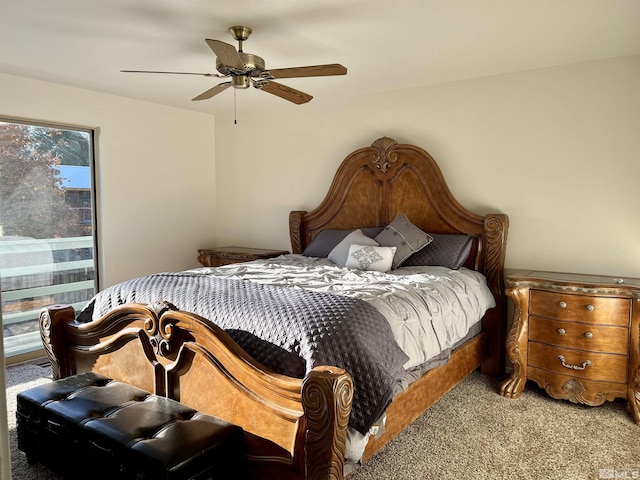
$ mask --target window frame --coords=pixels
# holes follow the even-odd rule
[[[93,266],[94,276],[93,274],[94,292],[97,293],[100,288],[100,263],[98,208],[99,208],[97,186],[98,144],[99,128],[61,122],[57,122],[37,120],[26,118],[9,116],[0,114],[0,122],[64,130],[72,130],[89,134],[89,151],[90,157],[89,162],[91,187],[90,192],[92,205],[91,212],[92,230]],[[41,356],[44,348],[36,349],[28,351],[23,351],[13,354],[7,352],[3,345],[4,360],[9,364],[16,363],[35,356]],[[4,321],[0,314],[0,328],[4,329]],[[0,338],[4,344],[6,338],[3,334]]]

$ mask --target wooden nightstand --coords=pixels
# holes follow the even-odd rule
[[[619,398],[627,398],[634,421],[640,425],[640,279],[623,278],[548,272],[511,270],[506,272],[506,292],[515,305],[513,324],[507,338],[507,355],[513,367],[513,374],[501,384],[500,394],[506,397],[519,398],[527,380],[533,380],[552,397],[593,406]]]
[[[214,267],[229,264],[245,262],[260,259],[264,259],[276,257],[284,254],[288,254],[288,251],[229,246],[215,248],[198,250],[198,260],[204,267]]]

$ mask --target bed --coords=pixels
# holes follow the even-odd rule
[[[290,376],[264,366],[265,360],[259,361],[237,344],[237,329],[221,329],[210,315],[176,307],[170,298],[108,306],[96,316],[82,321],[70,306],[53,306],[42,311],[40,322],[41,337],[56,379],[91,370],[171,398],[244,427],[252,478],[305,479],[339,479],[345,476],[345,452],[356,409],[352,408],[362,396],[362,381],[339,366],[310,361],[302,375]],[[289,219],[292,256],[308,253],[325,232],[393,226],[400,213],[414,226],[434,236],[468,236],[468,248],[461,271],[483,274],[493,305],[482,317],[478,334],[467,336],[452,347],[447,360],[430,369],[382,403],[383,411],[373,407],[367,416],[377,415],[381,421],[360,425],[360,431],[368,430],[360,459],[363,463],[471,372],[480,367],[483,373],[494,375],[503,373],[505,361],[506,311],[503,277],[508,221],[506,214],[476,215],[456,202],[433,158],[421,148],[384,137],[348,155],[338,169],[325,199],[313,211],[291,211]],[[183,272],[180,277],[200,276],[201,272]],[[343,306],[342,297],[337,309],[352,308]],[[250,287],[261,290],[272,286]]]

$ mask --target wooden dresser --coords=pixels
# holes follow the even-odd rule
[[[198,260],[204,267],[214,267],[228,264],[245,262],[260,259],[264,259],[276,257],[284,254],[288,254],[288,251],[229,246],[206,249],[198,249]]]
[[[619,398],[627,398],[635,422],[640,425],[640,279],[622,278],[537,271],[507,270],[505,281],[507,294],[515,304],[513,323],[507,338],[507,355],[513,367],[512,375],[501,384],[500,394],[506,397],[519,398],[527,380],[533,380],[552,397],[593,406]]]

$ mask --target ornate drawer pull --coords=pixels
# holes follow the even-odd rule
[[[562,301],[561,300],[558,304],[560,308],[566,308],[567,305],[566,302]]]
[[[588,339],[589,339],[593,338],[593,333],[588,331],[583,335]]]
[[[566,333],[565,329],[561,328],[558,328],[557,331],[558,334],[561,335],[565,335]]]
[[[559,355],[558,358],[560,361],[563,367],[574,370],[583,370],[587,367],[591,365],[591,361],[589,360],[585,360],[581,366],[575,365],[567,364],[563,355]]]
[[[594,306],[589,304],[589,305],[586,306],[586,310],[590,312],[594,311],[595,309],[595,307]]]

